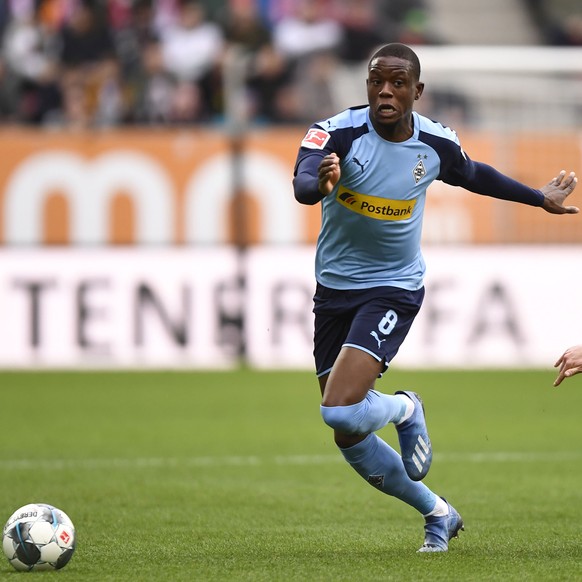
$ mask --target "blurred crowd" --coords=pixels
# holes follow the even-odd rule
[[[533,23],[539,32],[543,43],[551,46],[582,47],[582,2],[578,0],[523,0],[525,6],[529,13]]]
[[[375,47],[386,42],[399,41],[412,44],[440,42],[429,32],[427,10],[422,0],[0,0],[0,122],[75,129],[129,125],[170,125],[220,122],[224,118],[226,75],[235,75],[243,79],[244,115],[251,121],[275,124],[309,121],[334,113],[329,78],[338,63],[361,63]]]
[[[239,115],[255,123],[285,123],[310,122],[335,113],[332,78],[339,65],[361,64],[381,44],[396,41],[412,44],[439,44],[444,41],[432,33],[426,0],[0,0],[0,122],[75,129],[129,125],[165,125],[222,122],[233,100],[237,100]],[[582,20],[555,21],[548,13],[549,0],[523,0],[550,44],[575,44],[582,41]],[[243,91],[234,93],[232,80],[240,79]]]

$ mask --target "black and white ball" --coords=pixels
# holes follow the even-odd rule
[[[69,517],[61,510],[53,506],[42,503],[36,503],[23,506],[14,512],[4,526],[2,543],[4,553],[14,568],[21,571],[36,570],[49,570],[63,568],[70,560],[75,549],[76,541],[75,527]]]

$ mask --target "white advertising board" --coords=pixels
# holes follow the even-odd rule
[[[247,357],[250,365],[259,368],[305,368],[309,369],[313,367],[313,325],[312,300],[315,289],[314,266],[314,248],[307,246],[290,249],[283,247],[255,247],[246,256],[247,290],[245,297],[245,309]]]
[[[229,330],[220,321],[228,319],[228,305],[221,305],[236,281],[236,254],[225,247],[196,250],[167,249],[89,250],[72,249],[2,250],[0,258],[0,367],[48,366],[53,367],[170,367],[225,368],[237,363],[231,342],[222,335]]]
[[[232,247],[109,249],[3,249],[0,255],[0,368],[165,368],[224,369],[238,365],[240,341],[244,338],[246,357],[250,366],[260,369],[312,369],[313,316],[312,311],[314,249],[310,246],[251,247],[242,259]],[[432,368],[551,367],[563,349],[582,340],[582,249],[575,246],[528,247],[430,247],[424,249],[428,267],[425,303],[392,366],[406,368]],[[246,293],[238,283],[241,272],[246,282]]]
[[[550,368],[565,348],[582,341],[582,247],[553,245],[546,247],[516,246],[429,248],[424,252],[427,266],[425,302],[420,313],[394,362],[401,366],[426,368],[437,367],[472,368],[521,367]]]
[[[566,346],[582,342],[582,250],[579,246],[556,246],[547,247],[513,246],[427,247],[424,252],[427,265],[426,293],[423,307],[392,365],[410,368],[440,368],[551,367]],[[252,365],[260,368],[313,367],[311,355],[312,325],[311,303],[308,299],[314,293],[312,249],[288,251],[260,247],[248,255],[249,292],[246,297],[248,355]]]

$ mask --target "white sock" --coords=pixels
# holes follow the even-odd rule
[[[413,400],[404,394],[396,394],[396,396],[400,397],[406,405],[406,409],[403,415],[399,421],[394,424],[398,425],[405,421],[411,417],[414,411],[415,404],[414,404]]]
[[[445,516],[449,514],[449,509],[447,504],[441,497],[437,496],[435,506],[433,510],[427,514],[424,514],[424,517],[434,516],[441,517]]]

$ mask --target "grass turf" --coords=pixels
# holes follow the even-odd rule
[[[576,377],[554,390],[552,372],[533,371],[489,372],[418,372],[391,370],[376,386],[387,393],[402,388],[417,389],[424,399],[436,458],[425,483],[453,503],[465,519],[466,529],[443,555],[416,555],[423,538],[422,519],[414,510],[368,486],[343,462],[319,416],[316,381],[312,374],[296,372],[241,372],[188,373],[176,372],[128,373],[0,373],[3,437],[0,442],[0,512],[6,520],[17,507],[33,501],[55,504],[69,514],[78,529],[78,547],[69,566],[58,572],[40,575],[75,581],[310,581],[567,580],[582,579],[582,508],[580,486],[582,475],[582,387]],[[20,575],[5,561],[0,563],[0,579],[17,580]],[[394,446],[398,446],[395,431],[391,425],[380,432]]]

